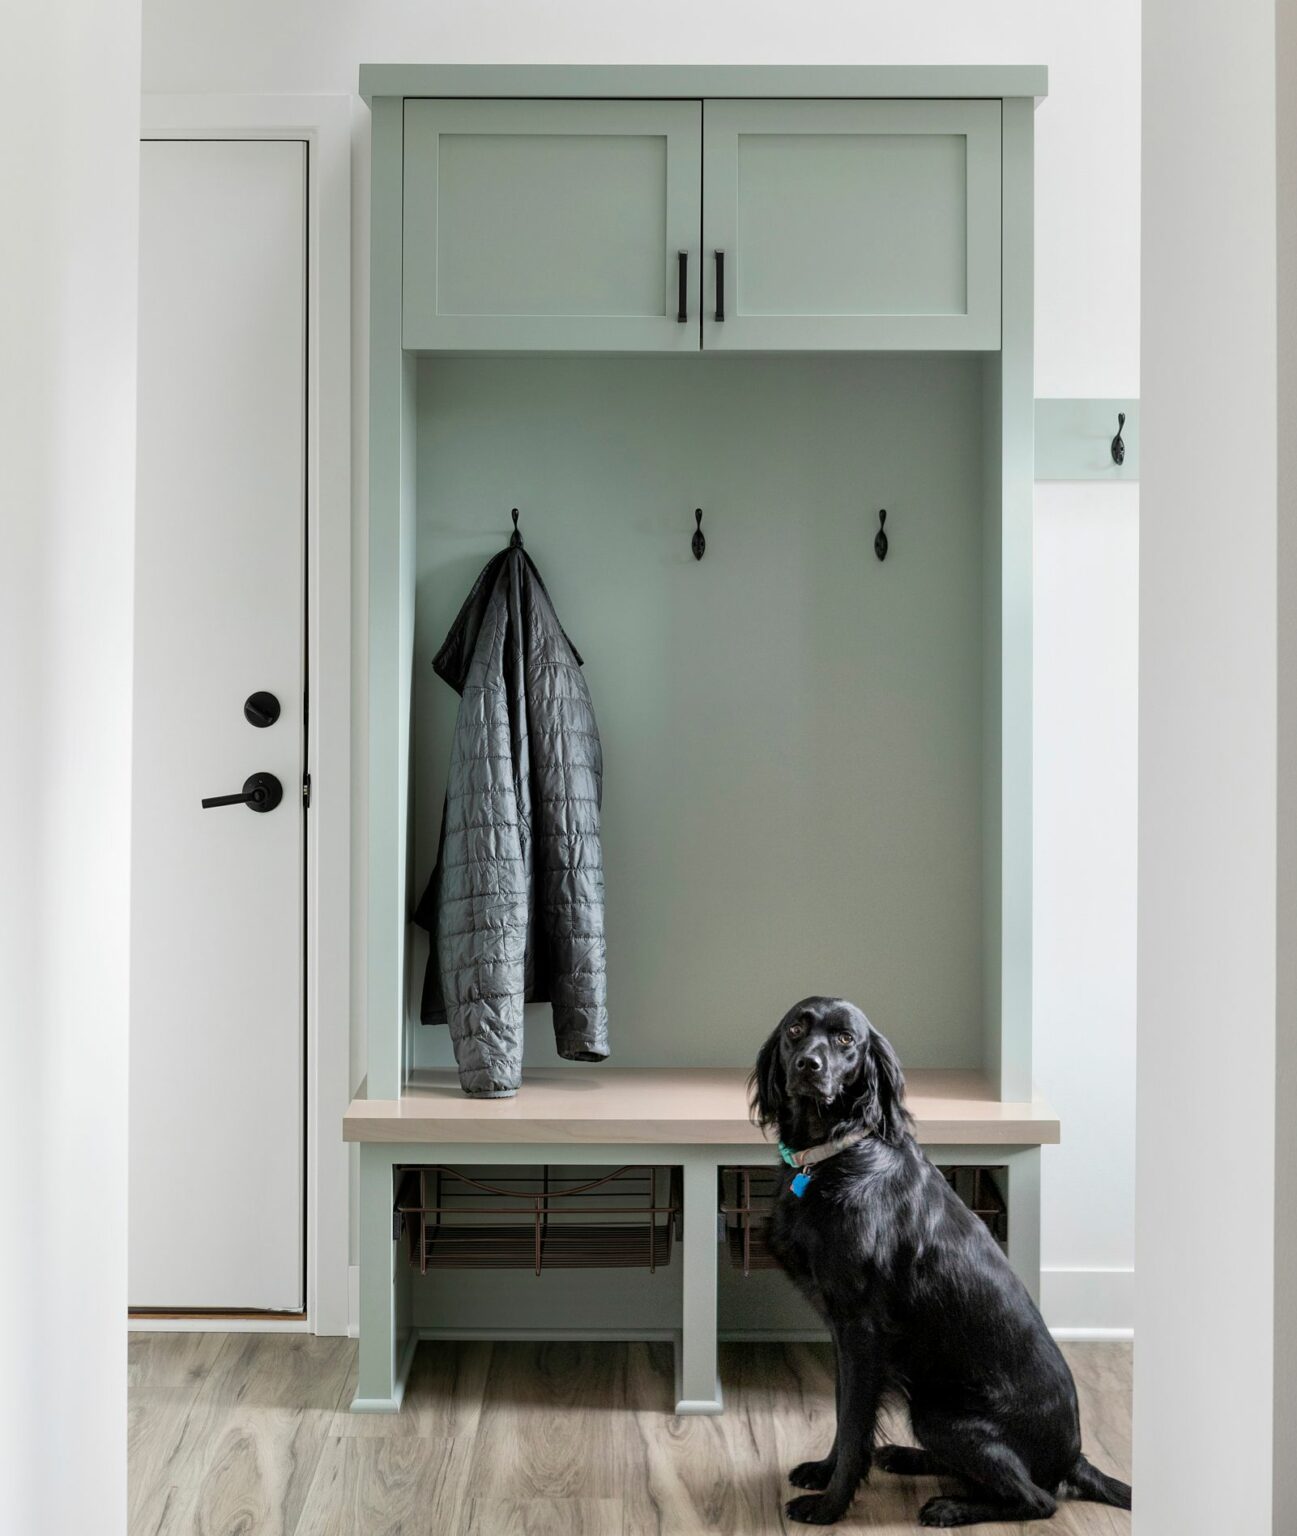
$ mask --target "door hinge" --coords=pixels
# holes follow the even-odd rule
[[[304,809],[309,809],[311,804],[311,776],[309,772],[303,774],[302,789],[302,801]]]

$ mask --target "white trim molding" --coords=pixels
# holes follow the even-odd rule
[[[273,1315],[240,1317],[214,1313],[172,1317],[130,1314],[128,1318],[128,1331],[132,1333],[309,1333],[313,1330],[308,1320],[294,1316],[278,1317]]]
[[[307,765],[311,783],[311,808],[307,816],[306,975],[306,1323],[269,1320],[241,1323],[225,1318],[182,1320],[168,1326],[181,1330],[302,1331],[341,1336],[348,1331],[348,1162],[341,1122],[350,1098],[351,892],[351,144],[353,99],[346,95],[145,95],[142,99],[141,138],[295,140],[308,146],[308,460],[307,464],[309,707]]]
[[[1129,1338],[1133,1336],[1135,1305],[1135,1273],[1133,1268],[1097,1268],[1043,1269],[1041,1275],[1041,1309],[1048,1325],[1056,1337],[1069,1340]]]

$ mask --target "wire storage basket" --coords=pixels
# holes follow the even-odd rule
[[[757,1270],[774,1268],[778,1265],[768,1248],[767,1227],[770,1211],[783,1175],[778,1165],[727,1167],[720,1171],[719,1206],[732,1265],[746,1276]],[[940,1166],[939,1170],[969,1209],[985,1223],[994,1238],[1003,1245],[1007,1238],[1007,1209],[995,1167]]]
[[[504,1176],[435,1165],[398,1167],[393,1237],[405,1236],[410,1262],[422,1275],[437,1269],[532,1269],[538,1277],[546,1269],[599,1268],[656,1268],[669,1264],[681,1202],[680,1169],[628,1165],[592,1176],[589,1169],[569,1173],[548,1164]]]
[[[770,1269],[779,1267],[777,1261],[770,1252],[767,1243],[767,1225],[769,1214],[781,1180],[781,1169],[776,1166],[741,1166],[720,1169],[720,1206],[732,1265],[747,1276],[755,1269]]]
[[[986,1224],[993,1237],[1002,1244],[1007,1240],[1007,1208],[996,1168],[983,1166],[947,1166],[939,1169],[965,1205]]]

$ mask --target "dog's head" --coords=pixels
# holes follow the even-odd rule
[[[904,1105],[904,1078],[894,1050],[858,1007],[842,999],[811,997],[799,1002],[787,1013],[762,1047],[750,1080],[750,1100],[754,1118],[765,1128],[776,1128],[783,1143],[797,1149],[859,1126],[892,1145],[901,1142],[911,1122]]]

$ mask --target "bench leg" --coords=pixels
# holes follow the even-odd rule
[[[677,1414],[719,1414],[722,1410],[721,1392],[717,1370],[717,1165],[714,1158],[703,1155],[686,1156],[683,1163],[683,1229],[682,1252],[683,1284],[682,1331],[677,1360]]]
[[[1015,1271],[1025,1284],[1033,1299],[1040,1304],[1040,1147],[1030,1147],[1011,1152],[1006,1160],[1008,1170],[1006,1198],[1008,1229],[1008,1256]]]
[[[397,1245],[392,1238],[392,1210],[394,1201],[392,1156],[388,1149],[375,1143],[360,1145],[359,1199],[360,1279],[359,1360],[357,1391],[350,1408],[358,1412],[399,1412],[416,1339],[412,1329],[399,1325],[396,1286]]]

